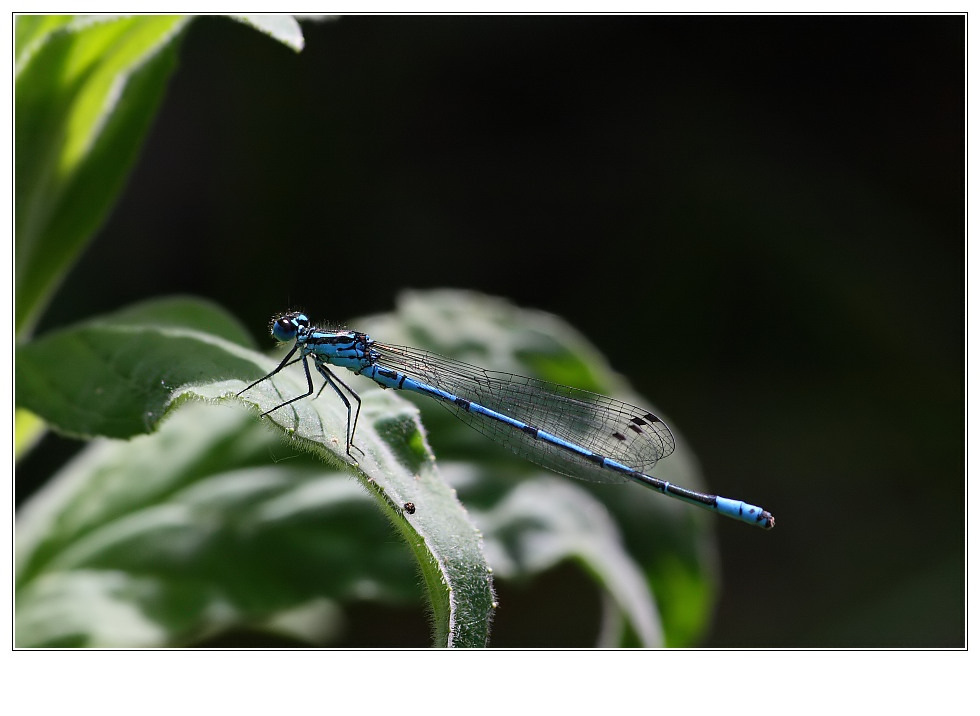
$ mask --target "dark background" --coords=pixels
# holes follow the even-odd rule
[[[962,646],[965,642],[965,18],[961,16],[355,17],[303,25],[307,47],[299,55],[247,28],[217,17],[195,22],[184,40],[180,63],[136,169],[115,211],[51,305],[41,331],[152,296],[184,292],[211,297],[238,315],[264,343],[267,317],[295,305],[326,321],[389,310],[401,289],[451,286],[476,289],[559,314],[587,334],[617,337],[606,355],[691,443],[713,490],[764,505],[777,516],[777,530],[767,534],[719,519],[724,588],[707,646]],[[23,499],[65,448],[57,438],[46,438],[46,448],[18,468],[18,499]],[[569,570],[558,570],[527,591],[544,613],[583,581]],[[426,643],[424,615],[416,621]]]

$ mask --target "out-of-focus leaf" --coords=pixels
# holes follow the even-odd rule
[[[14,451],[15,459],[18,460],[31,450],[43,436],[46,430],[46,425],[39,417],[27,410],[17,409],[15,413],[15,438]]]
[[[51,32],[72,22],[74,16],[68,15],[20,15],[16,17],[14,28],[15,36],[15,61],[18,68],[24,63],[31,52],[38,47]]]
[[[642,571],[623,545],[618,528],[605,506],[577,483],[553,474],[542,473],[518,482],[487,510],[471,508],[470,513],[483,532],[487,557],[497,579],[523,579],[546,572],[565,560],[576,562],[595,582],[612,603],[603,618],[614,621],[601,627],[598,637],[612,640],[597,646],[617,646],[622,642],[621,616],[633,631],[641,645],[647,647],[663,646],[663,636],[655,603]],[[492,480],[493,476],[471,465],[451,463],[443,465],[443,472],[464,497],[480,483]]]
[[[102,17],[42,20],[22,15],[17,18],[18,61],[15,92],[15,315],[18,336],[28,332],[56,286],[103,220],[129,172],[176,61],[177,40],[189,19],[175,16]]]
[[[175,412],[157,434],[128,441],[97,441],[62,471],[44,493],[25,508],[18,521],[17,638],[21,646],[169,646],[185,644],[228,628],[263,623],[316,600],[338,603],[363,599],[393,603],[419,603],[417,568],[405,543],[395,540],[368,493],[350,475],[324,470],[322,463],[282,443],[281,437],[240,409],[193,404]],[[272,452],[293,458],[270,463]]]
[[[232,18],[238,20],[279,41],[297,52],[301,52],[304,47],[304,38],[301,27],[293,16],[277,14],[275,15],[247,14],[245,15],[233,15]]]
[[[192,18],[177,16],[20,16],[15,19],[16,82],[15,87],[15,330],[18,337],[26,337],[61,280],[105,218],[132,167],[175,65],[181,36]],[[299,52],[304,39],[298,23],[290,16],[247,16],[246,23]]]

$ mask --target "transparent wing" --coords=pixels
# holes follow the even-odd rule
[[[644,473],[649,473],[658,460],[670,454],[675,446],[669,427],[649,411],[596,393],[518,375],[487,370],[419,349],[376,343],[371,348],[379,353],[378,364],[401,372],[411,378],[508,416]],[[626,482],[628,478],[506,424],[444,401],[438,401],[462,421],[526,459],[559,473],[594,482]]]

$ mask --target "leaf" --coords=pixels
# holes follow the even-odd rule
[[[431,598],[435,631],[434,643],[439,646],[486,646],[495,602],[489,568],[483,556],[481,537],[453,493],[439,475],[416,409],[403,398],[363,378],[353,377],[349,381],[361,398],[363,404],[357,422],[355,471],[414,551]],[[328,394],[324,400],[304,399],[268,415],[269,422],[279,426],[296,444],[320,453],[328,462],[350,464],[345,449],[349,416],[341,401]],[[288,399],[306,393],[307,383],[301,371],[283,372],[255,386],[244,396],[266,412]],[[228,394],[228,385],[220,383],[177,392],[176,403],[189,395],[206,399]],[[408,516],[403,505],[414,503],[415,511]],[[235,380],[234,389],[240,389],[243,384]],[[270,362],[264,372],[275,366]]]
[[[31,55],[47,37],[52,32],[72,22],[74,16],[68,15],[17,15],[15,22],[15,55],[17,71],[23,66]]]
[[[78,18],[43,21],[25,15],[17,18],[18,60],[15,95],[15,316],[18,335],[28,332],[59,281],[105,217],[131,167],[176,61],[177,39],[188,22],[188,18],[160,16]]]
[[[302,51],[304,47],[304,37],[299,23],[290,15],[270,15],[248,14],[246,15],[233,15],[232,18],[251,26],[257,30],[266,34],[298,52]]]
[[[47,335],[16,348],[15,385],[17,404],[43,417],[51,427],[63,433],[80,437],[105,436],[123,438],[152,431],[161,419],[175,389],[189,383],[201,384],[255,373],[262,357],[241,347],[250,341],[238,322],[215,305],[192,299],[172,299],[143,303],[123,311]]]
[[[412,556],[404,543],[394,539],[367,492],[346,474],[325,471],[319,461],[283,445],[280,437],[241,410],[193,404],[176,412],[157,434],[129,441],[97,441],[62,472],[42,500],[35,500],[18,519],[18,641],[19,645],[160,646],[184,644],[231,626],[254,623],[316,599],[343,601],[368,598],[395,603],[417,603],[420,597]],[[268,462],[272,451],[293,456],[277,465]]]
[[[240,422],[222,432],[219,414],[176,409],[186,403],[241,404],[233,395],[247,384],[229,375],[261,377],[276,363],[231,341],[239,329],[214,306],[182,299],[149,303],[47,336],[17,350],[17,398],[37,399],[37,412],[58,428],[110,429],[119,435],[154,429],[162,417],[172,415],[155,434],[124,443],[99,441],[70,466],[24,510],[18,522],[18,643],[94,644],[118,638],[112,620],[125,614],[127,632],[156,644],[174,644],[241,620],[274,619],[278,609],[294,609],[310,598],[352,596],[337,583],[355,564],[358,584],[384,583],[383,568],[351,544],[375,550],[379,557],[389,553],[348,524],[350,491],[324,487],[322,462],[304,472],[292,464],[266,469],[256,468],[254,450],[269,447],[250,430],[261,425],[241,411],[231,413]],[[482,555],[479,535],[437,471],[414,408],[393,394],[369,386],[360,390],[363,402],[357,433],[356,465],[346,454],[347,413],[337,400],[305,400],[271,414],[262,425],[278,425],[292,451],[311,453],[354,474],[415,554],[430,600],[437,646],[485,646],[495,601],[488,568]],[[307,388],[301,373],[285,372],[251,389],[245,397],[267,409]],[[319,498],[327,511],[339,493],[345,504],[327,520],[322,513],[309,517]],[[55,380],[58,391],[47,386],[63,365],[80,365],[69,378]],[[284,567],[285,554],[299,565],[292,577],[267,573]],[[328,530],[318,539],[303,534],[301,526],[312,518],[312,529]],[[286,516],[277,522],[262,522],[271,504]],[[225,621],[211,619],[225,601],[234,605]],[[341,550],[331,528],[356,538]],[[327,565],[331,584],[296,576],[322,573]],[[204,333],[193,326],[215,324],[225,338]],[[347,571],[326,561],[329,554],[344,555]],[[96,407],[84,413],[85,400],[95,401]],[[412,515],[403,508],[408,501],[417,505]],[[113,387],[123,379],[126,390]]]
[[[44,435],[46,428],[45,422],[29,411],[18,408],[15,412],[15,429],[14,452],[15,460],[18,460],[31,451]]]
[[[532,575],[544,573],[566,559],[578,563],[612,601],[608,616],[614,618],[600,631],[600,636],[611,640],[598,646],[618,646],[622,638],[619,616],[623,615],[643,647],[663,646],[663,636],[656,606],[642,571],[623,546],[618,528],[606,507],[577,483],[550,473],[541,473],[511,486],[488,510],[470,508],[471,515],[483,533],[487,557],[497,579],[525,579]],[[481,482],[493,479],[485,471],[468,464],[450,463],[442,465],[443,471],[464,497]]]
[[[16,17],[15,159],[15,330],[19,337],[27,336],[61,280],[105,218],[134,163],[144,137],[160,103],[176,61],[180,38],[192,18],[176,16],[20,16]],[[247,23],[299,52],[304,40],[298,23],[289,16],[249,16]]]
[[[430,291],[408,291],[400,295],[395,312],[353,320],[351,327],[368,332],[375,340],[416,346],[481,366],[559,382],[613,396],[651,409],[671,426],[677,445],[673,455],[657,464],[655,474],[671,482],[698,489],[704,488],[696,462],[677,425],[647,399],[632,392],[589,341],[559,318],[543,312],[515,307],[505,300],[462,290],[445,289]],[[599,499],[610,515],[633,563],[645,576],[648,590],[655,595],[666,646],[695,644],[708,627],[718,586],[717,553],[712,530],[716,517],[635,485],[598,485],[561,477],[574,487]],[[497,539],[492,529],[481,522],[481,513],[506,499],[517,475],[533,480],[540,479],[540,468],[509,453],[457,419],[434,400],[416,399],[434,449],[441,462],[462,461],[479,467],[477,477],[455,486],[489,541]],[[541,572],[537,568],[506,575],[525,579]],[[623,605],[623,597],[611,594],[612,605]],[[637,618],[624,614],[628,622]]]

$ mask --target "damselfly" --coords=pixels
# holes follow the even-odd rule
[[[347,407],[346,450],[350,457],[361,403],[360,397],[328,368],[331,364],[370,378],[383,387],[410,391],[434,398],[464,422],[524,458],[563,475],[600,483],[636,482],[668,496],[765,529],[774,527],[774,517],[762,508],[740,501],[690,490],[649,475],[656,463],[674,450],[674,439],[668,427],[650,411],[595,393],[527,377],[487,370],[419,349],[381,343],[358,331],[316,329],[305,314],[291,311],[273,320],[272,335],[280,342],[295,341],[291,349],[274,371],[241,390],[238,396],[295,362],[302,362],[309,390],[266,411],[265,415],[311,395],[315,388],[308,361],[325,380],[316,397],[329,385]]]

